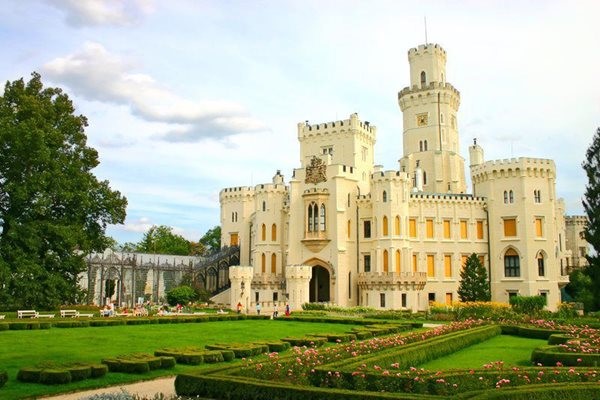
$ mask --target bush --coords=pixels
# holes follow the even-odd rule
[[[223,357],[224,361],[231,361],[235,358],[235,354],[233,351],[229,350],[220,350]]]
[[[12,330],[29,330],[40,329],[40,326],[39,322],[10,322],[9,325],[9,329]]]
[[[164,356],[160,356],[161,364],[160,368],[163,369],[171,369],[175,367],[176,363],[176,359],[174,357]]]
[[[8,380],[8,375],[6,371],[0,371],[0,388],[5,385],[5,384]]]
[[[73,380],[69,371],[64,369],[45,369],[41,371],[39,383],[46,384],[64,384],[69,383]]]
[[[0,331],[4,331],[9,330],[9,324],[7,323],[0,323]]]
[[[600,363],[600,353],[575,353],[563,351],[562,347],[558,345],[549,345],[545,346],[542,346],[536,349],[532,352],[531,361],[536,364],[538,363],[545,366],[554,366],[560,363],[565,366],[598,366]]]
[[[19,370],[17,374],[17,380],[21,381],[22,382],[39,382],[42,369],[41,368],[33,367],[26,367],[19,369]]]
[[[102,364],[93,364],[95,365],[91,365],[91,378],[97,378],[105,376],[108,372],[108,368],[106,365]]]
[[[183,285],[174,288],[167,292],[166,295],[167,302],[172,306],[174,306],[178,304],[183,305],[187,304],[191,301],[196,300],[197,296],[196,292],[192,288],[188,286]]]
[[[305,337],[301,338],[284,338],[280,340],[284,341],[289,342],[291,346],[302,347],[304,346],[309,347],[319,347],[323,345],[327,342],[327,339],[322,337]]]
[[[546,298],[542,296],[536,295],[538,296],[516,296],[510,297],[509,302],[515,312],[516,311],[518,313],[533,316],[540,314],[546,304]]]
[[[78,381],[90,378],[91,376],[91,371],[92,369],[90,365],[81,365],[79,366],[73,366],[68,368],[69,373],[70,371],[71,377],[71,381]]]

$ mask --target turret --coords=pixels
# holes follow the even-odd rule
[[[416,48],[409,49],[408,55],[410,64],[411,87],[425,88],[431,82],[440,82],[445,83],[446,52],[439,44],[431,44],[420,45]]]
[[[471,166],[479,165],[484,163],[484,152],[482,147],[477,144],[477,140],[475,137],[473,140],[473,145],[469,147],[470,165]]]

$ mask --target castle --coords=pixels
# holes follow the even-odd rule
[[[378,309],[396,309],[425,310],[432,301],[450,304],[458,299],[460,271],[468,256],[475,252],[488,272],[493,301],[504,302],[517,295],[541,295],[547,298],[547,309],[555,310],[561,299],[561,288],[568,283],[568,268],[573,265],[573,252],[582,246],[578,233],[583,228],[578,217],[566,217],[563,201],[556,196],[556,168],[552,159],[522,158],[485,161],[483,148],[475,142],[469,148],[469,164],[473,193],[467,193],[464,159],[459,153],[458,114],[460,94],[446,79],[446,51],[438,44],[425,44],[409,50],[410,85],[398,92],[398,102],[403,115],[403,151],[398,170],[384,170],[374,162],[377,128],[353,113],[348,119],[317,124],[299,123],[297,128],[301,163],[287,184],[279,170],[271,182],[250,187],[234,187],[220,190],[222,245],[240,247],[240,265],[229,269],[230,288],[228,302],[233,306],[240,303],[251,312],[258,302],[267,310],[288,303],[293,311],[306,302],[327,302],[343,306],[366,306]]]

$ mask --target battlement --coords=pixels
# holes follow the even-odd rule
[[[391,170],[385,171],[378,171],[371,174],[371,179],[374,183],[377,182],[382,182],[387,181],[398,180],[402,181],[408,179],[408,173],[399,171]]]
[[[288,191],[288,187],[284,184],[274,184],[271,183],[267,184],[260,184],[255,186],[254,189],[257,194],[266,192],[271,193],[285,193]]]
[[[298,123],[298,136],[299,138],[340,132],[352,130],[358,130],[374,138],[376,134],[377,128],[369,123],[368,121],[361,121],[356,113],[351,114],[349,119],[316,124],[311,124],[307,121]]]
[[[482,164],[476,165],[472,167],[473,175],[483,172],[497,170],[519,169],[523,170],[530,169],[541,169],[555,171],[555,164],[553,160],[549,159],[522,157],[517,158],[501,159],[487,161]]]
[[[329,194],[329,190],[326,188],[320,188],[314,187],[316,188],[312,188],[304,190],[303,195],[303,196],[307,195],[326,194],[328,195]]]
[[[245,186],[235,187],[225,188],[220,191],[219,196],[221,201],[226,199],[239,198],[249,196],[254,196],[255,192],[253,187]]]
[[[410,94],[414,94],[428,91],[429,90],[444,90],[449,91],[456,96],[460,97],[460,93],[452,84],[445,82],[441,82],[433,81],[429,83],[429,84],[422,88],[418,85],[414,85],[411,87],[406,87],[401,90],[398,94],[399,101],[401,98]]]
[[[411,193],[409,199],[419,201],[450,202],[455,203],[459,202],[462,203],[479,204],[483,206],[486,202],[486,197],[475,196],[471,194],[457,193]]]
[[[588,221],[586,216],[579,215],[575,215],[573,216],[565,216],[565,224],[568,225],[575,225],[586,226]]]
[[[447,54],[445,50],[440,46],[442,45],[431,43],[420,45],[418,47],[409,49],[408,54],[409,60],[411,60],[411,57],[416,57],[421,56],[425,54],[429,54],[434,53],[446,58]]]

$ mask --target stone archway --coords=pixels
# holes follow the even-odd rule
[[[327,268],[320,265],[316,265],[312,267],[312,276],[309,285],[309,302],[331,302],[331,293],[330,288],[331,284],[330,274]]]

